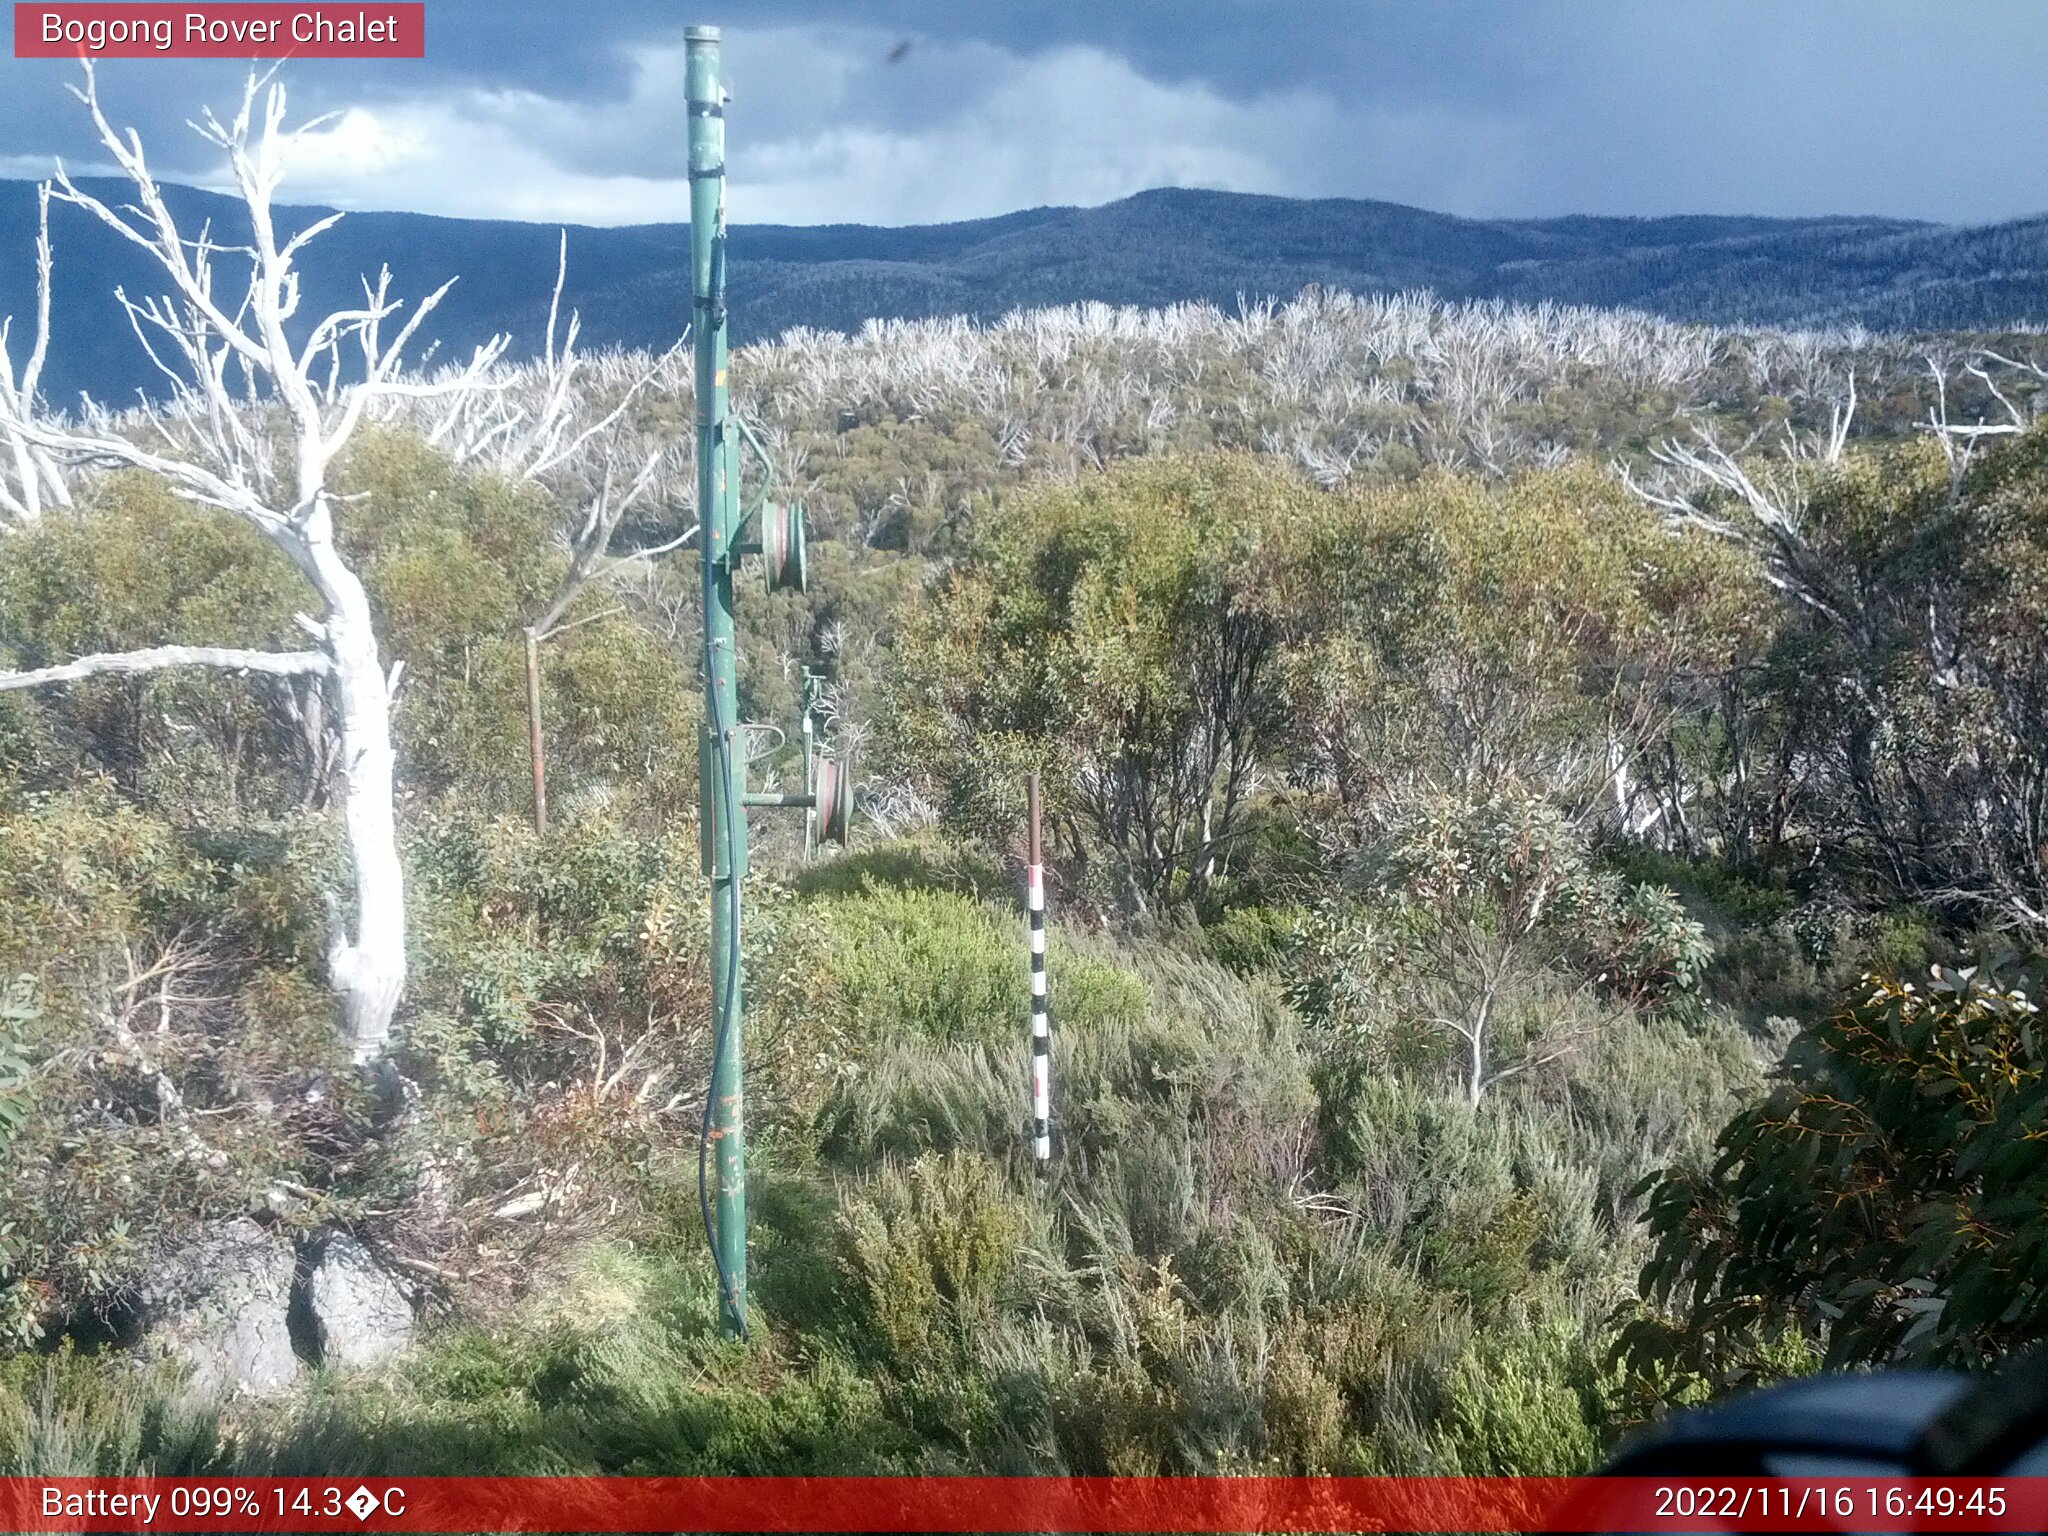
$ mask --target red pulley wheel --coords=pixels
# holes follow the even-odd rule
[[[786,506],[768,505],[761,509],[761,545],[767,589],[772,593],[787,590],[802,592],[807,588],[807,518],[801,503]]]
[[[815,794],[819,841],[845,847],[848,843],[853,801],[852,766],[848,759],[826,756],[818,762]]]

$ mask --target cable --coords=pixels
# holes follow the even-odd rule
[[[731,944],[723,1004],[714,1025],[714,1059],[700,1133],[698,1178],[701,1216],[718,1279],[721,1312],[731,1306],[739,1339],[749,1337],[744,1309],[736,1304],[736,1289],[721,1252],[709,1194],[708,1166],[714,1120],[732,1028],[739,1011],[736,1006],[741,978],[740,949],[741,904],[737,853],[743,841],[728,734],[732,728],[723,717],[724,702],[717,687],[709,620],[710,573],[715,547],[710,532],[722,508],[700,508],[700,522],[706,531],[700,541],[706,574],[706,594],[704,666],[712,717],[710,724],[721,787],[716,793],[726,825],[729,866],[728,897]],[[718,223],[712,244],[708,328],[700,334],[717,337],[726,324],[725,281],[726,240],[722,188]],[[716,878],[715,841],[712,874]],[[722,441],[714,446],[722,454]],[[719,422],[721,436],[726,423]]]
[[[722,1082],[722,1074],[740,980],[740,930],[741,904],[736,854],[741,836],[736,820],[736,797],[730,792],[733,781],[730,749],[713,667],[713,647],[707,626],[705,650],[706,676],[714,714],[712,733],[722,789],[716,792],[726,821],[728,860],[734,866],[728,884],[729,921],[732,937],[723,1006],[719,1010],[714,1031],[714,1058],[700,1134],[699,1187],[701,1216],[717,1273],[722,1310],[733,1298],[733,1284],[720,1250],[709,1194],[708,1167],[714,1115]],[[748,1337],[747,1319],[736,1305],[734,1311],[738,1335],[743,1341]],[[716,872],[716,858],[714,845],[714,880]]]

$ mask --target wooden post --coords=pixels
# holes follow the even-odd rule
[[[533,790],[533,819],[536,833],[543,836],[547,833],[546,775],[545,750],[542,725],[540,677],[538,649],[539,637],[529,628],[524,632],[527,699],[529,714],[529,737]]]
[[[1031,1058],[1033,1155],[1038,1172],[1047,1172],[1051,1157],[1050,1118],[1050,1048],[1049,1003],[1045,962],[1046,940],[1044,875],[1042,854],[1040,777],[1033,771],[1027,782],[1028,820],[1027,883],[1031,993]]]

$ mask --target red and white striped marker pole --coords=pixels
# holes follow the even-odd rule
[[[1050,1045],[1049,1004],[1045,963],[1046,943],[1044,871],[1042,859],[1040,781],[1036,772],[1029,776],[1027,789],[1028,811],[1027,900],[1029,934],[1031,997],[1031,1062],[1033,1150],[1036,1164],[1041,1173],[1049,1166],[1051,1155],[1050,1120]]]

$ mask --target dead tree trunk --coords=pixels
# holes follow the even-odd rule
[[[389,270],[364,285],[360,306],[328,314],[296,348],[285,331],[302,298],[297,253],[340,218],[333,214],[280,241],[271,210],[288,142],[283,89],[272,85],[255,122],[260,83],[252,76],[232,125],[205,113],[200,133],[226,155],[250,221],[247,290],[238,300],[216,294],[214,260],[225,248],[181,232],[132,132],[118,131],[103,115],[89,64],[80,98],[90,111],[103,147],[134,187],[135,202],[118,208],[79,188],[60,169],[53,194],[82,208],[153,259],[171,287],[169,295],[138,301],[116,291],[128,320],[172,382],[171,406],[148,411],[152,446],[145,447],[104,413],[89,411],[83,426],[45,416],[16,380],[0,393],[0,439],[62,462],[134,467],[156,474],[184,498],[244,518],[287,555],[321,597],[323,613],[299,621],[320,643],[316,666],[302,653],[247,653],[177,647],[91,658],[35,673],[0,674],[0,688],[38,685],[96,671],[137,671],[188,664],[324,674],[340,735],[339,782],[354,885],[353,937],[340,900],[328,894],[330,979],[354,1058],[365,1065],[383,1056],[406,979],[406,890],[397,847],[390,711],[397,670],[386,671],[367,592],[335,543],[330,470],[372,406],[399,397],[455,396],[491,388],[482,375],[503,354],[503,337],[479,348],[467,367],[424,380],[404,374],[405,350],[451,285],[426,297],[388,339],[383,328],[403,307],[390,296]],[[46,314],[51,265],[45,247],[39,267]],[[256,407],[267,394],[277,411]]]

